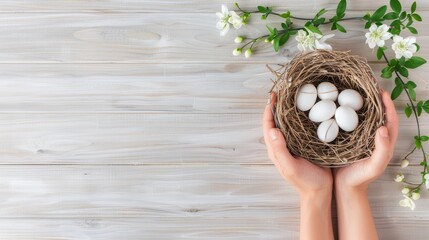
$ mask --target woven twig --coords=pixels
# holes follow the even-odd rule
[[[277,100],[273,110],[276,125],[281,130],[285,137],[289,151],[294,155],[303,157],[320,166],[335,167],[347,165],[366,158],[371,155],[375,145],[374,141],[376,131],[384,122],[384,110],[380,95],[380,89],[373,73],[365,58],[351,55],[347,52],[318,50],[298,55],[287,64],[283,65],[277,70],[272,70],[275,78],[272,90],[277,94]],[[317,138],[317,130],[318,124],[309,120],[307,112],[303,112],[297,109],[295,102],[298,89],[304,84],[310,83],[316,86],[323,81],[331,82],[338,88],[339,92],[345,89],[353,89],[359,92],[365,101],[363,107],[358,111],[359,125],[353,132],[340,131],[336,140],[330,143],[324,143]]]

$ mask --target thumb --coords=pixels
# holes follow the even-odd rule
[[[381,126],[377,131],[375,138],[375,149],[371,157],[371,168],[377,172],[378,173],[379,173],[383,172],[388,163],[392,157],[393,154],[390,145],[389,133],[387,127],[383,126]]]
[[[292,168],[295,161],[295,158],[291,155],[286,146],[286,142],[283,135],[279,129],[277,128],[271,128],[269,132],[271,145],[273,153],[275,157],[279,163],[282,168],[290,169]]]

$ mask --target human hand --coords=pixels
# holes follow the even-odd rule
[[[293,185],[301,195],[310,193],[325,192],[330,195],[332,194],[333,177],[330,169],[326,168],[322,168],[315,165],[303,158],[299,157],[296,158],[291,155],[286,146],[286,143],[282,133],[275,125],[271,109],[275,103],[276,99],[275,93],[271,93],[269,102],[265,108],[263,119],[264,140],[267,146],[268,155],[284,179]]]
[[[396,142],[398,134],[398,117],[393,103],[388,93],[383,91],[382,96],[383,103],[385,107],[386,116],[385,121],[385,126],[381,126],[377,131],[375,138],[375,149],[370,157],[343,168],[334,169],[335,188],[344,188],[354,190],[366,190],[369,184],[381,175],[384,171],[393,155],[394,146]]]

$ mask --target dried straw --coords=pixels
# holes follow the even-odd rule
[[[275,77],[274,85],[271,91],[277,92],[277,98],[276,105],[273,111],[276,124],[285,137],[289,151],[296,156],[300,156],[318,165],[328,167],[335,167],[344,166],[369,157],[374,149],[374,139],[377,128],[384,124],[384,110],[380,95],[380,90],[375,77],[365,58],[350,55],[349,52],[318,50],[298,55],[287,64],[275,71],[271,69]],[[365,101],[363,107],[358,111],[359,125],[353,132],[345,132],[340,129],[337,139],[330,143],[324,143],[317,138],[317,128],[319,124],[309,120],[307,112],[302,112],[296,108],[295,101],[298,89],[304,84],[311,83],[316,86],[323,81],[331,82],[338,88],[339,92],[345,89],[353,89],[359,92]]]

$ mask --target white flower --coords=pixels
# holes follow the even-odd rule
[[[315,33],[311,31],[306,28],[306,30],[300,30],[299,29],[298,34],[295,38],[298,43],[298,49],[301,51],[312,51],[316,49],[319,49],[332,50],[332,48],[329,44],[325,43],[326,40],[334,36],[334,34],[327,35],[325,36]]]
[[[243,19],[234,11],[230,11],[229,14],[230,12],[230,17],[228,21],[233,25],[235,29],[240,29],[243,24]]]
[[[411,58],[414,52],[415,53],[417,49],[417,48],[415,44],[416,42],[416,38],[412,36],[404,39],[403,37],[395,35],[393,38],[394,43],[392,44],[392,48],[395,52],[395,56],[398,60],[399,59],[403,56],[407,59]]]
[[[429,190],[429,173],[428,173],[424,175],[425,183],[426,188]]]
[[[405,178],[403,174],[397,174],[394,179],[396,183],[397,182],[402,182],[404,179]]]
[[[240,43],[244,41],[244,37],[240,36],[237,36],[234,40],[235,43]]]
[[[404,197],[404,199],[400,200],[399,205],[403,207],[408,207],[412,210],[416,209],[415,208],[415,204],[413,200],[409,197],[405,195],[403,195]]]
[[[248,58],[252,56],[253,54],[253,52],[251,48],[250,48],[246,50],[245,53],[245,57]]]
[[[222,5],[221,8],[222,9],[221,12],[217,12],[216,14],[219,18],[219,20],[217,23],[216,28],[220,30],[221,30],[220,35],[222,36],[226,35],[230,28],[229,20],[231,16],[226,5]]]
[[[369,29],[369,32],[365,34],[366,40],[366,42],[372,50],[375,46],[383,47],[385,44],[385,40],[392,38],[392,34],[388,32],[389,28],[386,24],[384,24],[378,27],[374,24],[373,23]]]
[[[412,199],[415,200],[416,200],[420,199],[420,193],[416,192],[413,192],[411,196]]]
[[[408,194],[410,191],[411,190],[407,187],[405,187],[401,190],[402,194]]]
[[[407,159],[403,159],[401,162],[401,166],[402,168],[406,168],[409,164],[409,161]]]
[[[241,48],[237,48],[233,50],[233,55],[236,56],[240,55],[242,53],[242,49]]]

